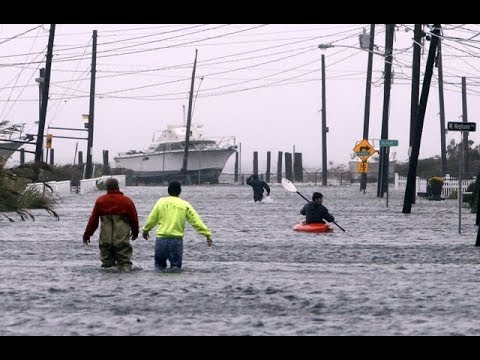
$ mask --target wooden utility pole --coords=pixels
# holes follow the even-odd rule
[[[438,72],[439,94],[440,122],[440,129],[441,151],[441,173],[444,177],[447,173],[447,164],[446,141],[445,113],[444,102],[443,75],[442,55],[441,48],[441,37],[438,41],[437,62]]]
[[[463,135],[462,144],[465,156],[465,160],[463,164],[463,173],[466,179],[471,177],[470,170],[470,162],[468,138],[469,138],[469,131],[462,131]],[[466,85],[466,77],[462,77],[462,122],[468,122],[467,102]]]
[[[325,67],[325,57],[323,53],[321,57],[322,67],[322,185],[325,186],[327,185],[328,176],[327,163],[327,138],[326,133],[327,135],[326,116],[326,90]]]
[[[97,30],[93,30],[92,43],[92,54],[91,73],[90,96],[89,110],[88,121],[88,133],[87,148],[86,163],[85,178],[88,179],[92,178],[92,167],[93,161],[92,161],[94,125],[94,116],[95,94],[96,65],[97,41]]]
[[[197,48],[195,54],[194,67],[193,65],[191,84],[189,100],[188,109],[186,129],[185,148],[182,168],[182,172],[186,183],[190,182],[187,176],[188,154],[189,141],[190,137],[190,132],[192,117],[192,102],[193,98],[194,84],[196,69],[198,49]]]
[[[41,109],[38,130],[36,143],[35,158],[35,162],[39,162],[42,161],[43,151],[44,134],[48,100],[50,79],[52,59],[53,55],[53,47],[55,31],[55,24],[51,24],[50,27],[48,44],[47,49],[45,76],[44,83],[42,87]]]
[[[411,150],[413,145],[416,126],[417,115],[419,99],[420,79],[421,55],[422,24],[415,24],[414,27],[413,50],[412,67],[411,99],[410,124],[409,149],[409,156],[411,156]],[[416,200],[416,182],[413,185],[413,197],[411,200],[414,204]]]
[[[369,128],[370,107],[371,89],[372,72],[373,62],[374,38],[375,34],[375,24],[371,24],[370,29],[369,49],[368,56],[367,74],[366,87],[365,104],[364,113],[364,118],[363,139],[368,140]],[[360,186],[360,191],[365,191],[367,184],[367,173],[361,173]]]
[[[429,50],[420,100],[417,115],[416,127],[413,145],[409,162],[409,168],[403,206],[402,213],[411,213],[412,199],[414,195],[412,192],[415,191],[414,184],[416,180],[419,153],[420,149],[424,120],[428,99],[435,58],[441,26],[440,24],[434,24]]]
[[[391,79],[391,73],[393,57],[393,42],[394,38],[395,24],[386,24],[385,52],[384,81],[384,90],[383,111],[382,120],[381,139],[388,139],[388,129],[389,111],[390,101]],[[380,159],[378,172],[377,197],[383,197],[385,192],[387,191],[389,175],[389,147],[380,147]]]
[[[45,68],[41,68],[39,71],[39,77],[34,80],[39,83],[39,122],[40,122],[42,110],[42,96],[45,79]]]
[[[412,147],[414,141],[416,125],[417,114],[419,98],[420,80],[421,54],[422,24],[415,24],[414,27],[413,50],[412,67],[411,101],[410,122],[410,127],[409,146]]]

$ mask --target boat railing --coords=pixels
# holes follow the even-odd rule
[[[0,139],[3,140],[12,140],[12,136],[15,139],[20,139],[24,128],[25,124],[14,124],[10,125],[8,121],[0,121]]]
[[[215,140],[216,145],[218,149],[235,149],[237,148],[234,136],[230,136],[226,137],[210,138],[213,140]]]

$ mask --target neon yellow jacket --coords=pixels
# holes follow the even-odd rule
[[[158,225],[156,235],[160,238],[183,238],[184,234],[185,220],[187,220],[197,232],[205,236],[211,236],[211,232],[208,227],[204,224],[200,217],[193,207],[186,201],[174,196],[167,196],[159,199],[150,214],[145,224],[142,229],[143,232],[148,232],[156,226]]]

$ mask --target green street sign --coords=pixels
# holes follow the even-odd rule
[[[394,140],[382,139],[380,141],[380,147],[385,147],[398,146],[398,140]]]
[[[370,157],[370,152],[368,151],[358,151],[360,152],[356,152],[356,156],[361,157],[361,156],[365,156]]]

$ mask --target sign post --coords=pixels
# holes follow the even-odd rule
[[[394,146],[398,146],[398,140],[380,139],[380,147],[386,147],[386,156],[389,157],[390,155],[390,147]],[[389,197],[389,183],[388,181],[389,177],[387,173],[386,200],[386,206],[388,209]]]
[[[476,131],[476,123],[472,122],[448,122],[447,127],[448,131],[460,131],[462,140],[460,144],[461,144],[460,158],[459,165],[459,171],[458,190],[457,192],[459,208],[458,215],[459,213],[458,230],[461,235],[461,212],[463,199],[462,192],[462,185],[464,154],[463,131],[474,132]],[[479,235],[480,233],[480,226],[479,228]]]
[[[373,146],[369,143],[367,139],[362,139],[358,144],[357,143],[353,149],[353,150],[356,154],[356,156],[360,158],[361,162],[357,164],[357,169],[359,173],[363,174],[367,174],[368,172],[368,164],[367,162],[369,157],[373,155],[376,151]],[[365,195],[365,189],[363,189],[364,193]]]

